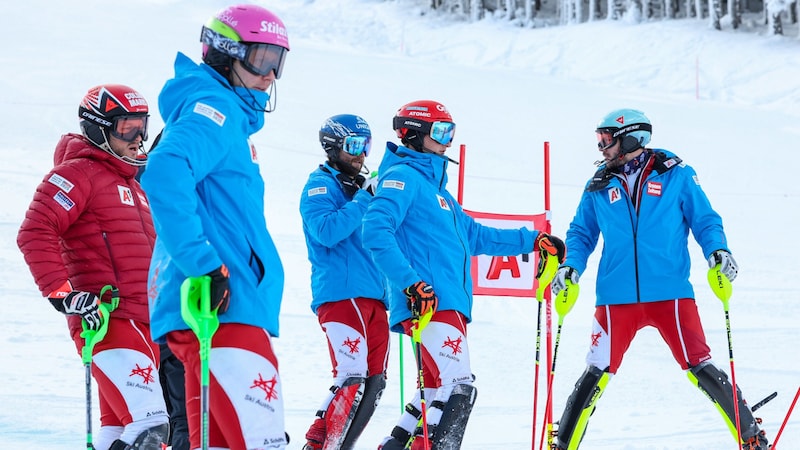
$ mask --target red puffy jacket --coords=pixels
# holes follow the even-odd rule
[[[37,188],[18,233],[17,242],[42,294],[46,296],[69,280],[75,290],[86,291],[99,294],[105,284],[119,288],[120,300],[118,309],[111,314],[115,317],[126,318],[149,323],[147,296],[147,281],[155,234],[148,202],[140,185],[134,178],[138,168],[120,160],[93,145],[81,135],[65,134],[57,144],[54,157],[55,167]],[[68,316],[70,330],[74,332],[80,327],[80,316]]]

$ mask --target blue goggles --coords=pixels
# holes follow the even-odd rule
[[[451,122],[442,122],[438,121],[432,123],[429,134],[432,139],[438,143],[443,145],[447,145],[451,143],[454,137],[455,131],[455,123]]]
[[[371,137],[364,136],[353,135],[344,137],[342,141],[341,149],[352,156],[358,156],[363,153],[365,157],[369,156],[369,152],[371,147]]]

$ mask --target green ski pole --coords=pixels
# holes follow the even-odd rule
[[[82,326],[83,330],[80,335],[84,340],[84,344],[81,350],[81,356],[85,371],[86,422],[86,448],[90,450],[94,450],[92,431],[92,400],[91,371],[93,351],[96,344],[103,340],[107,333],[110,314],[118,305],[119,299],[118,291],[110,285],[106,285],[102,289],[99,297],[101,300],[106,292],[111,291],[111,303],[100,303],[98,308],[101,316],[101,324],[98,330],[92,330],[87,327],[87,323],[82,320]]]
[[[216,310],[210,310],[210,291],[211,279],[208,275],[199,277],[189,277],[181,284],[181,314],[183,319],[196,335],[199,343],[200,367],[200,382],[201,422],[200,433],[202,450],[208,450],[209,406],[209,381],[210,377],[209,360],[212,338],[219,326],[219,321]]]

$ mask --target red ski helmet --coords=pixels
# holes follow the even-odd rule
[[[81,129],[84,136],[96,146],[132,165],[144,165],[144,160],[118,156],[112,149],[108,140],[110,135],[124,141],[131,142],[141,135],[143,141],[147,140],[149,110],[147,102],[141,94],[128,86],[116,84],[97,85],[90,89],[81,101],[78,111]]]
[[[452,141],[455,131],[455,124],[447,108],[441,103],[430,100],[418,100],[404,105],[398,110],[393,120],[393,128],[402,142],[406,145],[410,145],[417,150],[422,150],[422,139],[427,135],[441,144],[446,145]]]

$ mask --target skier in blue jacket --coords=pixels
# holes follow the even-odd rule
[[[446,188],[448,159],[444,154],[451,145],[456,125],[444,105],[434,101],[424,100],[409,103],[398,109],[393,125],[403,146],[388,143],[379,171],[380,175],[378,188],[364,218],[364,246],[371,252],[373,260],[390,282],[390,323],[393,331],[409,334],[429,312],[433,313],[429,323],[421,330],[422,363],[425,398],[430,407],[425,418],[433,448],[459,448],[476,394],[466,337],[466,326],[472,319],[472,303],[471,256],[481,254],[504,256],[541,252],[558,256],[563,261],[565,250],[562,240],[542,232],[525,229],[498,229],[479,224],[466,214]],[[390,435],[381,444],[383,450],[401,449],[413,438],[412,449],[420,448],[425,439],[416,428],[422,416],[420,395],[418,391]]]
[[[327,118],[319,130],[319,139],[328,160],[310,174],[300,199],[300,210],[311,269],[312,309],[327,337],[333,370],[334,383],[306,435],[304,450],[337,449],[351,449],[374,412],[385,386],[389,350],[388,295],[385,279],[362,245],[362,220],[374,191],[377,178],[361,174],[371,146],[371,129],[363,118],[348,113]]]
[[[150,156],[142,181],[150,200],[157,236],[149,276],[149,299],[153,339],[166,343],[185,366],[187,410],[192,448],[200,448],[200,368],[198,340],[181,317],[180,286],[186,278],[207,275],[211,278],[211,304],[221,321],[210,350],[210,396],[209,445],[213,448],[283,448],[287,442],[284,427],[283,399],[276,357],[270,339],[278,336],[278,320],[284,279],[281,261],[264,219],[264,183],[259,170],[257,152],[249,138],[264,125],[264,112],[270,110],[268,90],[274,90],[275,80],[279,78],[289,46],[284,25],[276,15],[257,5],[237,5],[221,10],[202,27],[203,64],[198,65],[179,52],[175,62],[175,77],[166,83],[158,99],[165,126],[160,142]]]
[[[620,366],[623,357],[637,331],[647,325],[656,327],[677,361],[697,387],[708,395],[720,410],[732,432],[736,433],[733,391],[726,374],[712,363],[689,279],[690,271],[688,236],[690,229],[712,268],[720,264],[722,272],[733,282],[739,269],[729,250],[721,218],[712,208],[700,185],[695,170],[667,150],[645,148],[651,138],[652,124],[640,110],[620,109],[608,113],[596,126],[598,146],[603,155],[604,162],[587,185],[565,238],[570,253],[558,270],[552,284],[552,292],[556,296],[571,284],[576,284],[598,242],[599,235],[603,235],[603,248],[596,279],[596,308],[586,369],[569,398],[559,424],[556,445],[559,449],[577,449],[596,404],[605,387]],[[742,449],[767,450],[767,441],[737,387]]]

